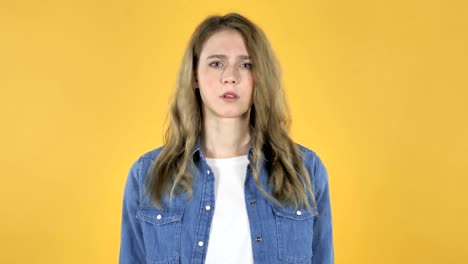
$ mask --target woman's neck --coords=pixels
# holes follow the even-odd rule
[[[245,155],[247,155],[250,145],[250,134],[249,121],[248,119],[226,118],[212,120],[204,120],[203,125],[203,129],[201,145],[205,157],[210,158],[227,158]]]

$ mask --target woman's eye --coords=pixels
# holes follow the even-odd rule
[[[240,66],[243,68],[251,69],[252,67],[252,63],[245,63]]]
[[[209,64],[210,66],[214,67],[218,67],[222,64],[219,62],[213,62]]]

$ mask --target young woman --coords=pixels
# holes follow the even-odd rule
[[[293,142],[288,135],[289,114],[281,84],[280,67],[265,35],[261,29],[243,16],[233,13],[223,16],[210,16],[195,29],[184,55],[170,111],[170,123],[165,138],[165,145],[141,156],[131,167],[124,191],[120,256],[120,263],[266,263],[303,263],[316,264],[333,263],[332,223],[327,171],[314,151]]]

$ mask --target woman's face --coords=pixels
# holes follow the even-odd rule
[[[206,40],[202,48],[198,64],[197,81],[202,101],[202,108],[204,119],[229,118],[248,118],[252,102],[254,82],[251,69],[252,65],[242,36],[239,32],[232,30],[223,30],[214,34]]]

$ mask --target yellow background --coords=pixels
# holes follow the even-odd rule
[[[179,64],[187,41],[195,26],[208,15],[236,10],[250,18],[265,30],[282,64],[285,84],[293,115],[292,135],[295,140],[315,150],[322,158],[329,171],[333,214],[336,263],[468,263],[468,114],[468,32],[467,5],[460,1],[355,0],[279,1],[118,1],[114,0],[58,1],[5,1],[0,2],[0,140],[1,178],[0,263],[116,263],[118,258],[123,187],[130,166],[141,154],[162,144],[162,127]]]

